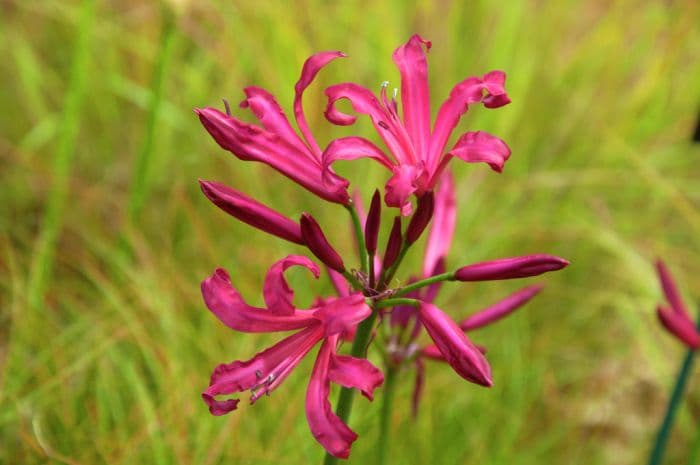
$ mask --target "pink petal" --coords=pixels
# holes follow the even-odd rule
[[[350,286],[344,276],[331,268],[326,267],[326,271],[327,271],[332,284],[336,291],[339,297],[343,297],[349,295],[350,291]]]
[[[252,86],[244,88],[246,99],[241,102],[240,106],[243,108],[249,108],[267,131],[278,136],[291,146],[295,146],[299,151],[311,157],[309,149],[299,137],[290,124],[284,112],[272,94],[259,87]]]
[[[312,313],[296,310],[291,315],[279,315],[264,309],[249,306],[235,288],[232,287],[228,273],[222,269],[217,269],[214,274],[202,282],[201,289],[206,306],[219,320],[227,326],[238,331],[255,333],[263,332],[287,331],[309,326],[315,322]]]
[[[691,320],[684,315],[668,308],[658,307],[657,314],[660,321],[665,328],[690,348],[695,349],[700,348],[700,334]]]
[[[392,160],[379,149],[376,145],[364,138],[351,136],[352,137],[345,137],[333,140],[324,151],[322,159],[324,172],[329,168],[331,164],[338,160],[353,160],[361,158],[370,158],[376,160],[386,167],[391,170],[393,166]]]
[[[468,132],[462,135],[449,154],[470,163],[481,162],[487,163],[494,171],[501,172],[505,163],[511,155],[511,151],[504,141],[497,137],[482,131]]]
[[[328,302],[323,306],[316,309],[313,314],[315,318],[322,322],[327,336],[353,331],[356,326],[370,315],[372,310],[365,301],[364,295],[360,292],[356,292],[345,297],[341,297]]]
[[[401,165],[393,167],[393,175],[389,180],[386,185],[385,202],[388,206],[400,208],[402,216],[407,216],[411,214],[412,209],[409,198],[417,189],[416,184],[419,177],[423,174],[422,170],[413,165]]]
[[[342,99],[348,99],[351,103],[352,107],[355,112],[369,116],[379,134],[398,163],[412,163],[415,159],[412,144],[401,123],[394,114],[388,111],[371,91],[361,86],[351,83],[343,83],[328,87],[325,92],[328,98],[328,102],[325,114],[327,119],[332,123],[338,125],[351,125],[356,121],[356,117],[342,113],[335,106],[335,102]]]
[[[443,103],[438,112],[433,129],[430,145],[428,164],[431,170],[436,167],[451,134],[461,117],[468,109],[471,104],[481,102],[488,108],[493,108],[504,105],[510,101],[507,97],[504,86],[505,74],[499,71],[492,71],[482,78],[470,77],[457,84],[452,90],[447,100]],[[483,95],[486,90],[486,96]]]
[[[493,385],[490,366],[484,356],[465,335],[452,319],[435,306],[428,303],[420,303],[420,316],[423,324],[439,350],[446,360],[459,375],[469,381],[488,387]]]
[[[662,285],[663,291],[667,299],[673,310],[685,316],[690,321],[690,315],[677,288],[676,284],[669,270],[663,261],[658,260],[656,264],[658,275]]]
[[[569,265],[568,261],[559,257],[543,254],[535,254],[526,256],[507,258],[477,263],[460,268],[455,273],[455,279],[459,281],[481,281],[510,279],[528,277],[539,275],[544,273],[561,269]]]
[[[456,203],[454,181],[452,173],[446,171],[441,177],[437,190],[435,192],[435,204],[433,218],[427,242],[423,265],[423,276],[427,277],[431,276],[437,263],[441,258],[446,256],[451,246],[455,228],[456,220]]]
[[[427,156],[428,147],[430,136],[430,124],[431,114],[428,81],[428,72],[426,56],[423,46],[424,44],[428,50],[432,44],[416,34],[411,37],[407,43],[397,48],[393,55],[393,59],[401,74],[401,98],[404,123],[419,159]]]
[[[293,266],[303,266],[310,270],[317,280],[320,274],[320,270],[316,264],[306,257],[297,255],[290,255],[271,266],[266,276],[263,290],[263,294],[266,306],[271,313],[278,315],[293,315],[295,311],[293,304],[293,300],[294,292],[289,286],[284,276],[284,271]]]
[[[302,99],[304,91],[312,82],[320,70],[330,62],[337,58],[347,56],[343,53],[338,51],[325,51],[314,54],[306,60],[303,66],[300,78],[295,86],[294,112],[297,124],[313,154],[318,161],[321,157],[321,151],[310,130],[303,111],[302,103]]]
[[[367,360],[343,355],[336,355],[331,358],[329,373],[330,380],[345,387],[351,388],[355,388],[361,391],[362,395],[371,401],[373,400],[373,393],[374,389],[382,385],[384,380],[382,372]]]
[[[310,429],[316,440],[332,455],[339,458],[348,458],[353,441],[357,440],[357,435],[338,417],[332,411],[328,397],[330,393],[330,384],[329,373],[331,357],[335,352],[335,342],[338,338],[332,338],[324,340],[318,354],[307,390],[306,403],[306,414]]]
[[[503,318],[524,305],[542,290],[543,285],[532,285],[524,288],[514,293],[494,304],[472,315],[466,319],[459,325],[462,330],[468,331],[483,327],[488,325]]]
[[[295,222],[276,211],[225,185],[214,182],[200,180],[200,188],[207,198],[220,208],[239,220],[251,226],[291,242],[304,245],[299,225]]]
[[[222,415],[236,408],[238,399],[229,399],[221,401],[216,400],[215,395],[225,395],[250,390],[254,391],[251,399],[252,403],[263,394],[268,394],[273,390],[288,376],[291,371],[321,338],[322,332],[319,325],[305,329],[289,336],[271,347],[257,354],[251,359],[247,361],[237,361],[217,366],[211,376],[210,385],[202,394],[204,401],[208,404],[213,415]]]
[[[320,161],[313,161],[306,152],[295,145],[291,145],[283,139],[276,135],[271,133],[260,127],[246,123],[212,108],[195,110],[205,128],[222,148],[231,152],[241,160],[261,162],[273,168],[320,197],[329,201],[344,204],[348,203],[349,197],[347,191],[348,181],[331,173],[322,177]]]

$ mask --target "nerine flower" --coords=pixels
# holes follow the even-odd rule
[[[431,115],[426,54],[424,48],[429,49],[432,44],[418,35],[414,35],[394,52],[393,59],[401,75],[401,106],[403,117],[399,116],[399,108],[395,98],[388,99],[385,82],[382,86],[379,99],[367,88],[353,83],[344,83],[331,86],[325,90],[328,100],[326,118],[336,125],[352,125],[357,117],[340,112],[334,105],[338,100],[347,99],[355,112],[369,116],[374,126],[389,150],[388,155],[367,139],[353,136],[338,139],[330,143],[323,154],[323,164],[329,183],[333,183],[333,173],[329,168],[336,160],[348,160],[366,157],[376,160],[393,173],[386,186],[385,202],[390,206],[399,207],[406,216],[411,210],[409,196],[413,194],[420,196],[433,189],[450,159],[456,157],[468,162],[484,162],[500,173],[511,152],[504,141],[483,131],[465,132],[451,149],[446,150],[447,143],[460,118],[472,104],[481,103],[487,108],[498,108],[510,102],[504,86],[506,75],[501,71],[492,71],[481,77],[469,77],[456,85],[438,111],[434,124],[431,129]]]
[[[348,181],[326,169],[322,177],[322,151],[309,129],[302,106],[303,93],[321,69],[332,60],[345,56],[342,52],[334,51],[316,53],[306,60],[299,81],[295,84],[294,116],[302,137],[291,126],[285,113],[272,95],[264,89],[252,86],[244,89],[246,97],[239,105],[243,108],[249,108],[260,122],[261,126],[247,123],[232,116],[210,107],[195,110],[205,128],[222,148],[231,152],[241,160],[261,162],[270,166],[320,197],[331,202],[346,204],[350,200],[347,191]]]
[[[656,264],[658,275],[662,286],[663,292],[667,300],[667,305],[661,305],[657,307],[657,314],[660,321],[665,328],[690,348],[695,349],[700,348],[700,334],[687,309],[678,290],[675,281],[667,267],[662,260],[658,260]]]
[[[225,325],[237,331],[253,333],[291,331],[296,332],[246,361],[236,361],[218,366],[212,374],[209,386],[201,395],[213,415],[223,415],[237,408],[239,399],[218,400],[217,396],[247,391],[251,392],[251,403],[276,389],[298,364],[318,343],[322,342],[310,380],[306,398],[306,415],[312,434],[327,451],[337,457],[346,458],[357,435],[331,411],[328,399],[331,382],[360,390],[371,401],[373,390],[384,382],[382,373],[367,360],[337,354],[338,339],[345,333],[351,331],[372,312],[361,292],[354,292],[338,298],[317,299],[316,305],[308,309],[296,309],[293,304],[293,293],[284,277],[284,271],[293,266],[303,266],[312,272],[315,277],[319,276],[319,267],[306,257],[291,255],[271,265],[262,290],[266,308],[258,308],[248,305],[232,284],[226,270],[219,269],[202,283],[202,293],[207,307]]]

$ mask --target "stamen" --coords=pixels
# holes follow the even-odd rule
[[[398,88],[395,87],[393,90],[393,99],[396,99],[398,94]]]
[[[230,105],[227,99],[223,98],[225,99],[222,99],[224,104],[226,114],[229,116],[231,116],[231,112]]]
[[[389,81],[385,81],[387,80],[381,82],[383,83],[380,84],[382,88],[386,88],[389,84]]]
[[[384,129],[388,130],[389,128],[388,124],[383,121],[379,120],[377,124]]]
[[[262,374],[261,370],[256,370],[255,373],[257,379],[258,379],[262,378]]]

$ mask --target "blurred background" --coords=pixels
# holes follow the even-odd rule
[[[500,176],[484,166],[453,162],[461,211],[449,266],[511,255],[545,252],[571,259],[569,269],[529,281],[546,283],[545,291],[516,315],[471,336],[488,348],[496,385],[488,390],[466,383],[444,365],[428,365],[425,397],[417,420],[409,418],[413,372],[402,373],[392,423],[391,464],[624,464],[641,463],[648,453],[684,350],[659,327],[653,310],[661,295],[652,264],[657,255],[666,258],[691,303],[700,298],[700,149],[691,142],[700,106],[700,4],[695,1],[488,1],[291,2],[1,1],[0,17],[0,311],[0,464],[271,464],[319,463],[324,452],[311,437],[304,414],[304,396],[313,357],[303,363],[271,397],[223,417],[211,417],[199,396],[217,363],[246,359],[279,338],[230,332],[203,307],[198,285],[216,266],[224,266],[249,302],[260,305],[263,275],[273,260],[304,250],[243,225],[211,205],[200,193],[197,178],[220,181],[248,193],[295,219],[304,210],[315,215],[341,250],[351,251],[346,213],[335,205],[322,202],[263,165],[240,162],[214,144],[191,111],[195,107],[240,101],[244,85],[259,85],[271,91],[289,113],[302,62],[315,51],[340,48],[351,56],[327,66],[305,96],[306,115],[321,144],[353,132],[376,137],[366,121],[352,128],[333,127],[324,120],[324,86],[352,80],[376,90],[383,80],[400,85],[390,53],[416,31],[431,40],[430,77],[433,112],[458,80],[494,69],[506,70],[512,105],[493,111],[475,107],[455,131],[483,129],[506,139],[514,153]],[[508,281],[445,286],[437,303],[457,320],[527,283]],[[695,372],[673,432],[666,463],[686,463],[700,420],[700,373]],[[373,463],[379,405],[357,398],[351,425],[358,435],[349,463]],[[337,165],[366,198],[388,178],[385,170],[370,161]],[[303,270],[289,275],[301,304],[332,290],[326,280],[311,282]],[[415,252],[407,258],[417,268],[422,254]]]

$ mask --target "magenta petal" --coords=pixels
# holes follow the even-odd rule
[[[251,359],[247,361],[237,361],[217,366],[211,376],[209,387],[202,394],[204,401],[208,404],[213,415],[221,415],[227,413],[235,408],[238,400],[233,398],[217,402],[215,395],[225,395],[252,390],[252,403],[263,394],[268,394],[273,390],[288,376],[291,371],[322,337],[321,326],[317,325],[305,329],[289,336],[271,347],[257,354]]]
[[[462,135],[449,154],[470,163],[481,162],[487,163],[494,171],[501,172],[505,163],[511,155],[511,151],[504,141],[497,137],[482,131],[468,132]]]
[[[386,154],[374,144],[366,139],[359,137],[351,136],[337,139],[332,141],[324,152],[322,156],[324,173],[332,163],[338,160],[353,160],[361,158],[370,158],[376,160],[386,167],[391,170],[393,166],[392,161]]]
[[[689,348],[696,349],[700,348],[700,334],[691,320],[682,314],[667,308],[659,307],[657,310],[657,314],[660,321],[666,329],[689,347]]]
[[[338,295],[338,296],[343,297],[349,295],[350,291],[350,286],[344,276],[331,268],[326,267],[326,271],[327,271],[332,284]]]
[[[316,309],[313,313],[314,317],[323,323],[327,336],[352,332],[356,326],[371,314],[371,308],[367,305],[364,295],[360,292],[356,292],[345,297],[340,297],[330,301],[323,306]]]
[[[490,366],[484,356],[478,349],[466,336],[453,320],[434,305],[427,303],[421,303],[420,310],[420,316],[423,324],[439,350],[446,360],[459,375],[467,380],[483,386],[489,387],[493,385]]]
[[[437,263],[441,258],[446,256],[451,246],[456,224],[456,203],[454,181],[451,172],[446,171],[442,176],[435,194],[435,202],[433,218],[426,247],[423,264],[423,276],[427,277],[431,276]]]
[[[200,186],[202,191],[209,200],[223,210],[239,220],[251,226],[291,242],[303,245],[300,228],[297,223],[274,210],[227,186],[219,183],[200,180]]]
[[[465,331],[473,330],[490,324],[508,315],[525,304],[541,291],[543,287],[542,285],[532,285],[524,288],[514,293],[494,304],[472,315],[463,321],[459,326]]]
[[[663,291],[667,299],[673,310],[685,316],[690,321],[690,315],[677,288],[676,284],[669,270],[663,261],[658,260],[656,264],[658,276],[661,282]]]
[[[336,355],[331,358],[329,373],[330,380],[345,387],[358,389],[369,401],[373,400],[373,393],[374,389],[382,385],[384,378],[382,372],[367,360],[343,355]]]
[[[419,157],[423,157],[427,153],[430,136],[430,121],[431,115],[428,80],[428,69],[424,44],[428,50],[432,44],[416,34],[411,37],[407,43],[397,48],[393,55],[393,59],[401,74],[401,98],[404,123],[408,134]]]
[[[483,98],[482,102],[486,108],[498,108],[512,102],[506,93],[505,86],[506,74],[502,71],[496,70],[490,72],[483,76],[484,85],[487,91],[487,95]]]
[[[519,278],[535,276],[544,273],[561,269],[568,266],[569,262],[562,258],[544,254],[535,254],[526,256],[507,258],[477,263],[460,268],[455,273],[455,279],[459,281],[477,281],[498,280]]]
[[[310,270],[317,280],[320,274],[320,270],[316,264],[306,257],[297,255],[289,255],[271,266],[266,276],[263,290],[263,294],[266,306],[271,313],[279,315],[293,315],[295,311],[293,304],[293,300],[294,292],[289,286],[284,276],[284,271],[293,266],[303,266]]]
[[[357,439],[357,435],[337,416],[332,412],[329,400],[330,388],[329,372],[331,357],[335,352],[334,342],[338,339],[334,337],[324,341],[318,354],[307,390],[306,401],[306,416],[312,434],[328,453],[339,458],[348,458],[352,443]]]
[[[314,323],[314,319],[311,313],[296,310],[290,315],[278,315],[267,310],[254,307],[247,304],[239,293],[231,284],[229,274],[224,269],[217,269],[214,274],[202,282],[201,289],[206,306],[221,322],[233,329],[244,332],[264,332],[287,331],[301,328]]]
[[[386,184],[385,202],[387,206],[400,208],[402,216],[407,216],[411,214],[412,209],[409,198],[417,189],[415,183],[422,173],[422,170],[413,165],[401,165],[393,167],[393,175]]]

